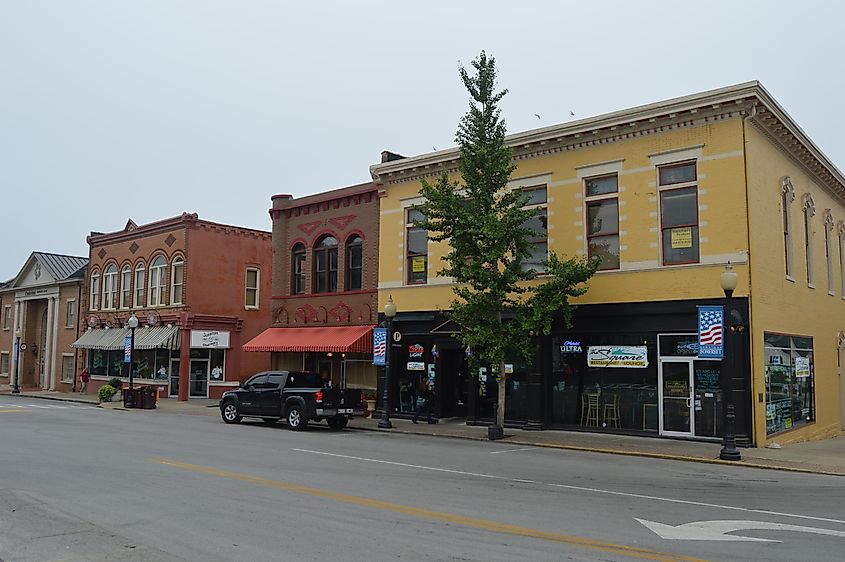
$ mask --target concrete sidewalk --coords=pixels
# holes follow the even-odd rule
[[[540,431],[528,431],[516,429],[506,429],[505,438],[497,443],[531,447],[539,447],[710,463],[739,465],[743,466],[845,476],[845,435],[827,440],[784,445],[781,449],[740,448],[743,460],[739,462],[723,461],[719,459],[720,443],[575,431],[544,430]],[[392,419],[393,429],[387,430],[377,429],[377,419],[355,418],[349,423],[349,429],[357,430],[480,440],[487,440],[487,428],[483,426],[467,426],[462,419],[442,420],[438,424],[415,423],[402,419]],[[196,399],[182,402],[172,399],[160,399],[157,404],[157,410],[180,414],[219,416],[218,400]],[[23,392],[15,396],[85,403],[105,408],[123,410],[121,402],[98,404],[97,396],[44,391]],[[126,410],[130,412],[151,413],[156,410]],[[9,387],[2,387],[0,394],[9,395]]]

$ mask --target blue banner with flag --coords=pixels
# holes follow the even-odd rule
[[[699,346],[698,354],[699,358],[718,359],[722,359],[724,355],[724,306],[698,306],[698,324]]]
[[[387,343],[387,328],[373,328],[373,365],[380,366],[385,366]]]
[[[124,363],[131,363],[131,356],[132,348],[131,350],[132,340],[131,336],[124,336]]]

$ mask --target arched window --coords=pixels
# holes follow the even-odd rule
[[[336,238],[330,235],[325,235],[318,240],[314,248],[313,255],[313,270],[314,278],[313,285],[315,293],[336,292],[337,288],[338,252],[338,242]]]
[[[793,273],[792,230],[790,212],[790,207],[795,198],[794,188],[789,177],[785,175],[781,181],[781,201],[784,249],[785,268],[786,276],[792,279]]]
[[[358,235],[351,235],[346,242],[346,263],[345,290],[358,290],[362,289],[363,258],[363,239]]]
[[[135,268],[134,293],[134,302],[133,304],[134,308],[143,308],[144,304],[145,278],[145,266],[143,262],[139,262]]]
[[[117,268],[115,264],[110,264],[104,271],[103,275],[102,292],[102,310],[110,310],[115,308],[117,291]]]
[[[293,247],[291,259],[292,276],[291,283],[291,294],[305,294],[306,272],[305,266],[306,256],[306,249],[303,243],[298,243]]]
[[[807,271],[807,282],[809,287],[815,288],[814,279],[813,238],[812,219],[816,211],[814,202],[810,194],[805,194],[803,198],[804,229],[805,239],[805,255]]]
[[[91,275],[90,285],[90,289],[89,310],[97,310],[99,301],[99,281],[100,279],[99,270],[95,269],[94,270]]]
[[[171,282],[170,305],[183,304],[184,265],[185,263],[183,257],[178,256],[173,259],[171,270]]]
[[[123,309],[129,308],[131,295],[131,267],[127,264],[121,269],[120,284],[120,308]]]
[[[149,270],[149,281],[148,306],[160,306],[166,303],[165,299],[166,287],[165,280],[167,263],[163,256],[158,256],[151,262]]]

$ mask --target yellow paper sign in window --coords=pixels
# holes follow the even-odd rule
[[[691,248],[693,243],[692,228],[690,227],[685,227],[683,228],[676,228],[671,230],[671,247],[674,249]]]
[[[425,258],[421,257],[414,257],[412,260],[412,272],[417,273],[425,272]]]

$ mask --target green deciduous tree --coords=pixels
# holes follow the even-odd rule
[[[504,365],[507,354],[513,354],[529,362],[535,353],[534,335],[550,333],[554,314],[561,314],[567,326],[571,325],[572,308],[568,299],[586,292],[586,283],[596,270],[597,263],[578,258],[562,260],[550,251],[539,272],[525,263],[532,255],[532,240],[537,234],[528,224],[538,213],[537,208],[525,208],[527,196],[517,189],[508,189],[508,183],[515,168],[510,148],[505,143],[506,128],[498,104],[507,91],[495,92],[496,76],[495,59],[483,52],[472,63],[476,73],[470,74],[461,66],[460,76],[471,97],[468,111],[460,122],[456,137],[460,148],[459,181],[453,181],[445,174],[433,183],[423,181],[421,192],[426,201],[420,208],[426,217],[416,225],[426,229],[431,241],[447,241],[450,247],[438,275],[452,278],[456,284],[449,314],[462,328],[458,340],[472,350],[471,367],[475,373],[482,362],[495,367],[498,384],[497,428],[503,428],[505,409],[505,380]]]

